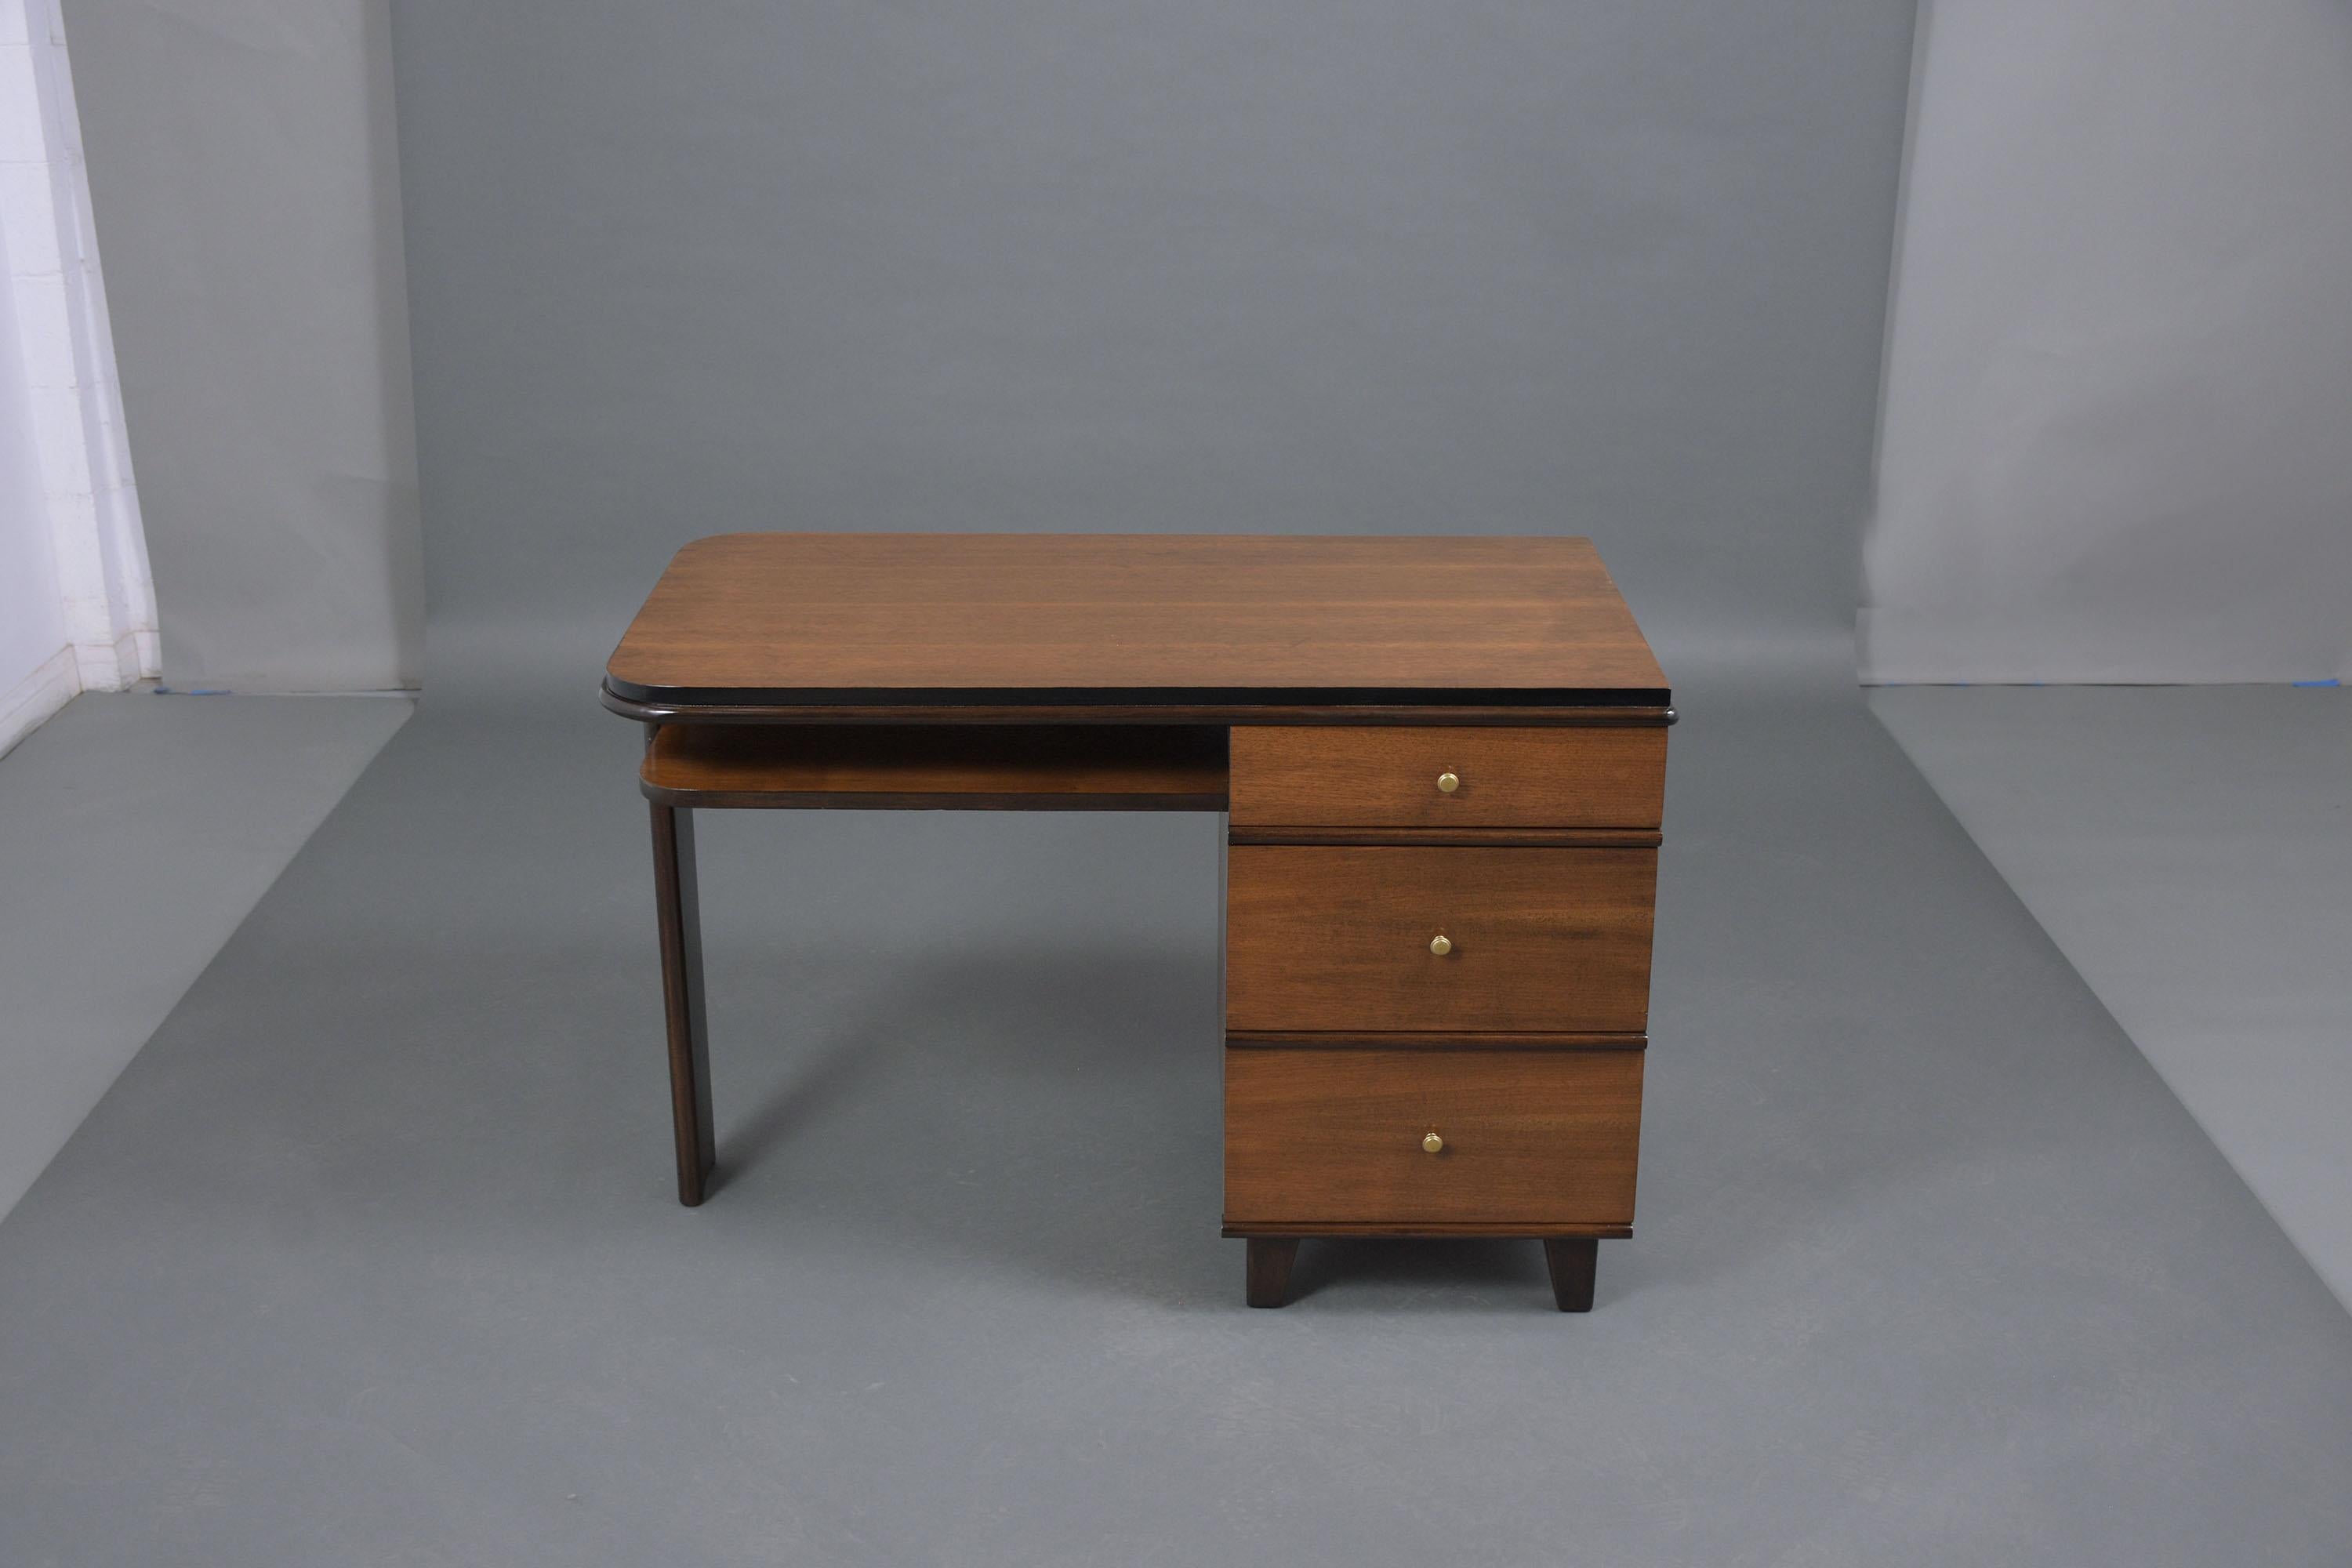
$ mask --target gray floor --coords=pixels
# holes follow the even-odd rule
[[[199,698],[84,693],[0,761],[0,1216],[5,1216],[220,949],[307,838],[414,709],[406,700],[367,698]]]
[[[2352,695],[2341,689],[2279,687],[2052,688],[1905,688],[1874,693],[1870,705],[2060,948],[2344,1302],[2352,1306]]]
[[[502,711],[437,698],[384,750],[0,1233],[0,1562],[320,1563],[2342,1563],[2352,1515],[2352,1321],[1853,694],[1778,695],[1684,684],[1664,868],[1639,1236],[1603,1246],[1597,1311],[1552,1313],[1532,1245],[1324,1245],[1301,1257],[1305,1300],[1276,1314],[1240,1307],[1240,1245],[1217,1239],[1216,822],[1207,817],[718,816],[703,833],[724,1189],[698,1213],[671,1203],[644,823],[629,781],[637,737],[581,698]]]

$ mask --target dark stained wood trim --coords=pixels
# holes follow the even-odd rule
[[[1654,829],[1570,828],[1373,828],[1251,826],[1228,828],[1228,843],[1234,845],[1343,846],[1439,846],[1499,847],[1583,847],[1655,848],[1663,844],[1662,833]]]
[[[1548,1268],[1557,1307],[1561,1312],[1588,1312],[1593,1308],[1598,1246],[1595,1238],[1548,1237],[1543,1241]]]
[[[1500,1239],[1535,1239],[1557,1237],[1629,1238],[1633,1233],[1631,1225],[1533,1224],[1509,1221],[1450,1224],[1395,1224],[1299,1220],[1223,1226],[1221,1234],[1229,1239],[1255,1237],[1387,1237],[1408,1238],[1480,1237]]]
[[[772,708],[959,707],[1090,707],[1133,705],[1154,707],[1412,707],[1441,710],[1456,708],[1663,708],[1672,703],[1669,688],[1273,688],[1216,687],[756,689],[724,687],[649,687],[607,675],[605,689],[621,700],[685,708],[720,705]]]
[[[600,690],[603,707],[624,717],[654,723],[1095,724],[1324,724],[1328,725],[1666,726],[1675,721],[1667,692],[1643,692],[1643,704],[1621,706],[1554,700],[1526,706],[1435,703],[1425,696],[1408,702],[1353,702],[1339,695],[1327,706],[1267,698],[1206,703],[1140,700],[1132,689],[1098,702],[1045,701],[995,704],[979,699],[919,703],[892,702],[886,694],[866,693],[855,704],[761,703],[732,692],[705,703],[627,696],[607,683]]]
[[[1245,1272],[1245,1302],[1252,1308],[1281,1308],[1290,1300],[1290,1279],[1300,1239],[1297,1237],[1252,1237],[1246,1240]]]
[[[659,937],[679,1202],[696,1207],[704,1201],[716,1159],[707,1044],[707,1023],[692,813],[657,803],[650,807]]]
[[[684,806],[729,809],[788,809],[1183,812],[1223,812],[1227,803],[1223,795],[990,795],[971,794],[706,792],[670,790],[641,784],[642,793],[651,801]]]
[[[1340,1050],[1449,1049],[1474,1050],[1645,1051],[1647,1034],[1585,1032],[1537,1032],[1487,1033],[1412,1031],[1387,1033],[1333,1031],[1231,1031],[1225,1037],[1229,1049],[1314,1048]]]

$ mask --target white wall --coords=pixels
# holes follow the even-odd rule
[[[1932,0],[1921,9],[1906,192],[1890,316],[1875,516],[1867,533],[1860,649],[1865,681],[2281,681],[2352,675],[2352,8],[2340,0]]]
[[[39,481],[39,468],[15,310],[0,307],[0,750],[46,717],[73,694],[72,662],[50,542],[48,517]],[[0,279],[10,276],[6,227],[0,223]]]
[[[122,418],[65,41],[54,0],[0,0],[0,752],[81,689],[118,689],[158,670],[156,613]]]

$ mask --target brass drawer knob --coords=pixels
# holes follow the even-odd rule
[[[1431,1131],[1425,1134],[1422,1141],[1422,1146],[1424,1152],[1433,1155],[1441,1152],[1444,1147],[1443,1140],[1437,1132]]]
[[[1454,946],[1447,935],[1441,933],[1433,937],[1428,946],[1433,954],[1443,957],[1450,953]]]
[[[1456,791],[1460,785],[1459,776],[1452,771],[1441,773],[1436,781],[1436,786],[1441,793],[1451,794]]]

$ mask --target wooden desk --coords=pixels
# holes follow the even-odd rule
[[[720,807],[1195,810],[1226,813],[1224,1235],[1247,1238],[1246,1300],[1281,1306],[1300,1237],[1344,1235],[1541,1237],[1561,1310],[1590,1309],[1598,1238],[1631,1235],[1670,691],[1590,542],[1570,538],[740,534],[700,540],[675,557],[607,664],[604,705],[648,727],[641,784],[651,804],[679,1199],[697,1205],[710,1188],[713,1141],[693,852],[692,812]]]

